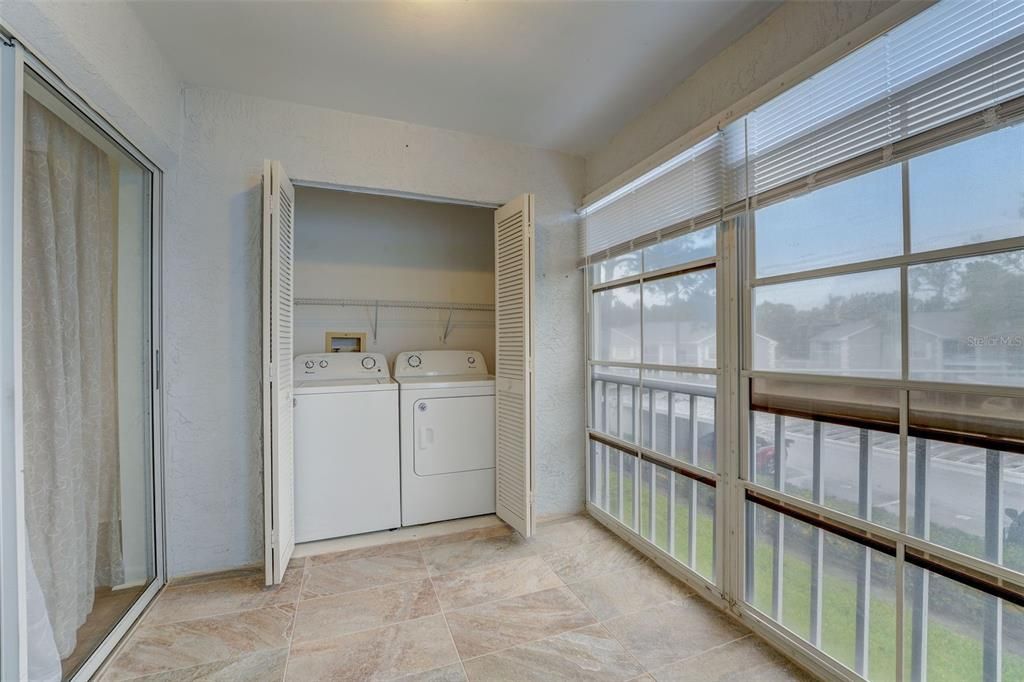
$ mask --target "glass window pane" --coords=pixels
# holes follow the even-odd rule
[[[652,539],[655,544],[664,551],[669,552],[669,539],[672,484],[673,472],[659,466],[655,466],[655,474],[653,482],[653,488],[655,504],[652,510]]]
[[[923,380],[1023,386],[1024,379],[1024,250],[913,266],[907,270],[910,293],[910,378]]]
[[[640,285],[631,285],[593,293],[592,320],[593,350],[592,359],[604,361],[625,362],[640,362]]]
[[[655,364],[700,367],[717,367],[716,302],[716,271],[712,268],[647,282],[643,285],[644,325],[643,362]]]
[[[782,624],[805,640],[809,639],[811,622],[810,611],[812,605],[811,582],[809,574],[818,533],[816,528],[788,517],[783,517],[783,541],[784,563],[782,582],[782,591],[783,603],[781,607]]]
[[[777,512],[755,504],[748,501],[746,531],[748,535],[747,548],[753,550],[753,557],[747,556],[746,601],[764,614],[775,617],[775,598],[778,593],[775,586],[776,572],[776,557],[782,520]]]
[[[630,442],[636,442],[637,425],[634,399],[639,388],[639,370],[635,369],[594,365],[591,371],[592,402],[591,429]]]
[[[639,476],[639,460],[634,456],[607,445],[591,441],[591,502],[632,529],[636,530],[635,497],[638,487],[636,483]]]
[[[607,512],[618,519],[621,515],[622,494],[624,486],[623,477],[622,460],[625,456],[617,449],[606,446],[606,458],[605,469],[607,481]]]
[[[889,269],[758,287],[753,291],[753,360],[755,369],[893,378],[899,377],[901,369],[900,312],[900,279],[898,270]]]
[[[657,243],[644,249],[643,263],[645,272],[648,272],[714,256],[716,252],[717,240],[717,226],[712,226]]]
[[[591,282],[596,285],[630,276],[639,274],[641,269],[641,252],[638,251],[614,257],[598,263],[591,265]]]
[[[972,679],[997,679],[999,662],[1001,658],[1003,680],[1024,679],[1024,634],[1021,609],[990,595],[912,564],[906,564],[905,580],[907,636],[905,646],[905,667],[908,679],[926,679],[930,681],[950,682]]]
[[[925,251],[1024,235],[1024,126],[1015,126],[986,134],[912,159],[909,164],[911,243],[913,252]]]
[[[898,165],[884,168],[757,210],[755,214],[756,276],[765,277],[903,254],[901,169]]]
[[[699,527],[695,522],[696,515],[692,509],[691,503],[694,499],[694,488],[696,484],[692,479],[673,472],[670,491],[672,532],[670,553],[679,561],[687,566],[691,566],[695,559],[695,551],[698,543],[695,536]],[[694,553],[691,557],[691,547]]]
[[[620,453],[620,468],[619,473],[622,483],[620,489],[621,504],[617,518],[625,525],[633,530],[637,529],[636,506],[636,496],[639,491],[638,481],[639,477],[639,458],[625,453]]]
[[[654,469],[655,465],[648,461],[641,461],[640,468],[641,473],[639,494],[640,500],[640,505],[639,532],[641,536],[649,541],[653,541],[652,528],[652,513],[651,504],[653,499],[651,493],[653,483]]]
[[[641,419],[644,433],[643,446],[659,453],[697,465],[712,471],[716,469],[715,414],[717,376],[655,370],[644,370],[644,401]]]
[[[872,680],[894,680],[896,669],[896,608],[895,558],[749,502],[748,510],[753,556],[747,559],[752,575],[748,576],[747,602],[855,671]]]
[[[1024,455],[923,438],[911,437],[908,442],[908,532],[943,546],[1024,572]]]
[[[697,500],[696,509],[697,513],[696,518],[697,527],[696,540],[696,563],[692,567],[698,573],[713,583],[716,578],[715,567],[716,545],[716,538],[717,534],[715,518],[716,498],[716,488],[693,480],[693,485],[696,491]]]
[[[642,465],[644,472],[641,494],[641,535],[664,551],[670,552],[670,517],[672,490],[672,472],[658,465],[645,461]]]
[[[823,422],[815,422],[774,414],[751,412],[753,421],[750,465],[754,480],[764,486],[813,501],[825,507],[893,529],[899,528],[899,440],[897,434]],[[812,485],[815,467],[820,467],[821,489],[816,495]]]

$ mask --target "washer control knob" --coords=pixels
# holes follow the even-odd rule
[[[305,361],[304,365],[306,369],[313,369],[315,365],[315,362],[311,360],[306,360],[308,361]]]
[[[319,367],[324,368],[328,367],[328,361],[326,360],[322,360],[320,361],[319,362]]]
[[[371,356],[366,356],[361,359],[361,364],[364,369],[370,370],[376,367],[376,360]]]
[[[422,361],[420,356],[416,355],[410,355],[407,360],[408,365],[415,368],[420,366]]]
[[[467,356],[467,361],[470,366],[475,365],[476,360],[475,356],[469,355],[471,356]]]

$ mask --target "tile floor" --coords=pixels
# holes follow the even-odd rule
[[[162,592],[134,633],[101,673],[102,680],[406,680],[456,681],[645,680],[781,680],[810,679],[743,628],[728,619],[590,518],[577,515],[540,524],[536,537],[526,542],[503,526],[476,528],[451,534],[355,548],[293,560],[282,586],[264,590],[261,575],[243,572],[172,585]]]

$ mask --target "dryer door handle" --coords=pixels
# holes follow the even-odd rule
[[[424,450],[428,449],[434,444],[434,430],[430,427],[421,427],[418,431],[418,450]]]

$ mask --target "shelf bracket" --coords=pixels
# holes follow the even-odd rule
[[[452,327],[452,321],[454,312],[454,308],[449,307],[449,314],[446,325],[443,335],[442,339],[442,343],[446,344],[448,338]]]
[[[378,328],[379,310],[380,304],[379,300],[374,302],[374,313],[373,318],[372,335],[373,341],[376,345],[378,334]]]

